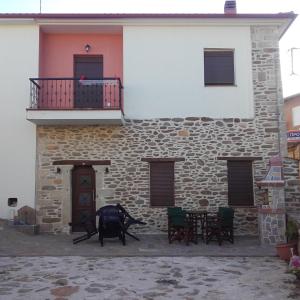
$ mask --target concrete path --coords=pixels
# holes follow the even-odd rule
[[[257,258],[175,257],[129,257],[115,258],[79,257],[0,257],[0,300],[23,299],[54,299],[58,300],[69,299],[137,300],[146,299],[177,299],[242,300],[269,300],[300,299],[300,290],[297,286],[293,275],[286,274],[286,264],[276,258]]]

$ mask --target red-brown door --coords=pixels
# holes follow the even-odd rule
[[[73,168],[72,177],[72,231],[83,231],[83,228],[79,225],[83,219],[90,216],[94,216],[95,212],[95,173],[94,169],[90,166],[77,166]]]

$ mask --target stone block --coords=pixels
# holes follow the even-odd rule
[[[190,133],[189,131],[184,129],[185,130],[182,130],[178,131],[178,136],[183,137],[187,137],[191,134]]]
[[[55,184],[62,184],[62,179],[54,179],[53,182]]]
[[[42,222],[45,223],[57,223],[61,221],[61,219],[59,218],[52,218],[46,217],[42,219]]]
[[[209,204],[208,200],[204,199],[201,199],[200,201],[199,199],[199,203],[201,207],[204,207],[209,205]]]
[[[264,72],[258,72],[258,80],[261,81],[265,81],[266,79],[266,73]]]
[[[35,209],[32,208],[28,206],[22,206],[17,212],[17,221],[21,224],[28,225],[32,225],[36,224],[36,213]]]
[[[54,186],[49,186],[51,185],[47,186],[43,186],[42,189],[43,191],[47,191],[54,190],[57,188]]]

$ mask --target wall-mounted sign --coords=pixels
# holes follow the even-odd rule
[[[300,142],[300,130],[291,130],[287,132],[287,141],[290,142]]]

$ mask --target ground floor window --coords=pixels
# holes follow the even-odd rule
[[[227,160],[228,174],[228,201],[229,205],[234,206],[254,206],[253,189],[253,182],[252,165],[252,161],[233,161]]]
[[[167,161],[163,162],[150,162],[150,206],[174,206],[174,161]]]

